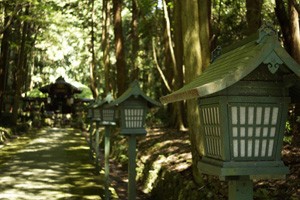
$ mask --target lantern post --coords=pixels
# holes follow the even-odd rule
[[[95,153],[95,163],[96,173],[99,173],[100,167],[99,161],[100,157],[100,151],[99,147],[100,139],[100,130],[101,114],[100,103],[98,99],[92,106],[93,117],[92,119],[93,123],[95,123],[96,124],[95,129],[95,141],[94,145],[92,144],[90,144],[94,147],[92,147]],[[91,134],[90,136],[90,140],[93,141],[93,138]]]
[[[89,142],[90,154],[90,158],[93,159],[93,134],[94,130],[93,125],[94,124],[93,117],[93,108],[92,110],[93,103],[91,103],[87,108],[87,118],[90,124],[89,131]]]
[[[145,128],[145,124],[146,116],[148,109],[154,106],[160,106],[160,103],[155,101],[146,95],[141,89],[137,81],[134,81],[130,86],[119,98],[115,100],[112,104],[117,106],[120,113],[120,122],[121,126],[120,133],[121,134],[128,137],[128,144],[129,142],[128,153],[129,160],[128,167],[128,199],[132,200],[136,199],[136,136],[144,136],[148,133]]]
[[[197,142],[204,142],[204,154],[198,164],[198,170],[202,173],[218,176],[221,180],[228,181],[229,188],[227,197],[231,200],[253,200],[253,178],[284,178],[288,170],[281,160],[281,152],[285,127],[288,111],[288,106],[293,96],[297,95],[297,82],[300,76],[300,65],[287,53],[278,40],[277,34],[269,25],[264,25],[255,37],[250,37],[228,48],[214,56],[210,65],[200,76],[179,90],[160,98],[162,103],[167,103],[194,98],[198,98],[200,121],[199,133],[205,140]]]
[[[116,119],[115,110],[115,106],[110,106],[109,104],[113,102],[113,98],[111,94],[108,94],[100,104],[99,103],[100,108],[100,112],[102,121],[99,124],[105,127],[104,142],[104,159],[105,179],[105,198],[106,200],[110,199],[109,184],[110,180],[109,179],[109,165],[110,145],[110,137],[112,126],[116,125],[115,121]]]

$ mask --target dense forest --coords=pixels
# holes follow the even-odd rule
[[[117,96],[123,93],[131,82],[136,79],[143,83],[143,88],[153,97],[157,99],[164,94],[175,90],[191,80],[203,70],[210,63],[210,52],[218,46],[225,46],[248,35],[256,32],[263,22],[273,23],[282,38],[283,44],[288,51],[295,59],[299,60],[298,2],[293,0],[264,0],[247,1],[231,0],[210,0],[187,2],[164,0],[99,1],[91,0],[87,1],[69,0],[62,1],[50,0],[45,1],[35,0],[2,0],[0,4],[1,14],[1,56],[0,63],[1,69],[0,100],[1,110],[5,111],[5,101],[13,102],[13,113],[17,112],[20,97],[24,96],[29,91],[53,81],[60,75],[89,86],[94,98],[105,95],[109,92]],[[171,109],[175,114],[170,119],[170,125],[180,128],[186,127],[186,122],[182,120],[181,105],[175,105]]]
[[[300,3],[295,0],[195,0],[191,1],[173,0],[28,0],[0,0],[0,101],[1,115],[9,111],[12,115],[11,122],[17,122],[21,99],[26,96],[29,92],[53,81],[59,76],[82,83],[90,88],[93,98],[103,98],[110,92],[116,97],[120,96],[128,87],[132,81],[138,80],[148,95],[155,99],[180,88],[200,74],[210,63],[211,52],[219,46],[226,46],[245,37],[257,32],[263,23],[271,23],[276,29],[284,47],[295,60],[300,63],[300,44],[299,21]],[[193,155],[203,152],[203,147],[195,145],[195,141],[202,140],[196,134],[198,123],[196,111],[197,104],[195,100],[189,100],[188,103],[177,103],[164,106],[164,113],[160,113],[160,120],[169,126],[181,130],[189,128]],[[192,159],[199,159],[196,155]]]

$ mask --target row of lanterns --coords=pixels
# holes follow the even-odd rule
[[[118,118],[120,125],[120,134],[128,137],[128,156],[129,160],[128,165],[128,199],[132,200],[136,198],[136,185],[135,181],[136,175],[136,136],[147,134],[145,127],[145,119],[149,108],[156,106],[160,106],[161,104],[147,96],[141,89],[138,82],[134,81],[126,91],[118,98],[114,100],[111,94],[108,94],[103,101],[96,102],[89,107],[88,114],[88,118],[90,118],[91,128],[94,122],[96,123],[95,142],[93,146],[93,130],[90,128],[90,144],[91,154],[94,150],[96,154],[95,162],[96,160],[96,170],[99,171],[99,145],[100,141],[99,130],[99,126],[105,126],[104,145],[104,153],[105,183],[105,199],[109,199],[110,194],[109,189],[109,161],[110,137],[111,127],[115,125]]]
[[[170,103],[182,100],[197,98],[200,118],[199,134],[203,135],[203,141],[195,141],[204,144],[204,154],[196,165],[201,173],[218,176],[222,180],[228,181],[229,188],[228,197],[232,200],[253,200],[253,178],[282,178],[288,173],[288,169],[281,160],[281,153],[285,123],[287,118],[288,108],[293,93],[298,94],[300,71],[300,65],[296,63],[280,44],[276,31],[268,25],[263,25],[255,37],[251,37],[241,42],[214,58],[210,66],[196,79],[177,91],[160,98],[162,103]],[[135,165],[136,143],[135,136],[147,134],[144,126],[147,109],[152,106],[159,106],[160,104],[146,96],[140,89],[135,81],[126,92],[114,101],[100,104],[104,109],[94,110],[94,120],[98,121],[105,125],[108,114],[112,120],[112,112],[105,111],[106,108],[111,109],[117,107],[120,118],[121,134],[129,137],[129,199],[135,199]]]

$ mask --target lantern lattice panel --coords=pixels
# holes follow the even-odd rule
[[[222,143],[221,133],[220,122],[220,115],[219,106],[217,105],[208,105],[210,106],[205,106],[201,107],[201,118],[202,126],[206,139],[206,156],[218,159],[222,159],[222,148],[223,150]]]
[[[127,108],[124,110],[125,118],[125,128],[142,128],[144,125],[144,114],[145,110],[142,108]]]
[[[94,108],[93,111],[93,118],[96,119],[101,119],[101,114],[99,109],[98,108]]]
[[[89,118],[91,118],[93,116],[93,112],[92,109],[88,109],[87,116]]]
[[[114,121],[115,119],[114,114],[115,116],[115,112],[114,109],[103,109],[102,112],[103,117],[102,115],[103,120],[110,121]]]
[[[274,150],[276,138],[278,134],[279,128],[279,124],[278,126],[280,108],[278,104],[260,104],[256,105],[238,104],[233,105],[229,105],[230,120],[229,128],[230,136],[232,137],[231,144],[231,156],[233,160],[273,160],[275,155],[274,154]]]
[[[144,109],[140,108],[127,108],[124,110],[125,114],[125,124],[126,128],[139,128],[143,127],[144,123],[143,122],[144,113]]]

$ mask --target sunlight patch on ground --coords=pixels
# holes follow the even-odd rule
[[[41,131],[38,137],[24,142],[24,145],[15,145],[4,147],[0,153],[0,163],[4,163],[0,165],[0,199],[15,200],[39,200],[43,199],[47,200],[64,199],[92,199],[94,200],[101,199],[100,195],[103,193],[103,183],[96,181],[93,174],[94,166],[89,162],[88,155],[89,149],[84,140],[80,135],[71,130],[55,129],[50,129],[47,131]]]
[[[68,193],[63,193],[59,191],[45,191],[41,192],[38,196],[34,193],[25,192],[18,190],[15,189],[11,190],[5,191],[0,194],[0,199],[15,200],[22,200],[20,199],[29,200],[41,200],[41,196],[45,197],[45,199],[67,199],[72,197],[74,195],[66,194]]]
[[[77,147],[71,147],[65,149],[67,150],[89,150],[89,147],[87,146],[79,146]]]

